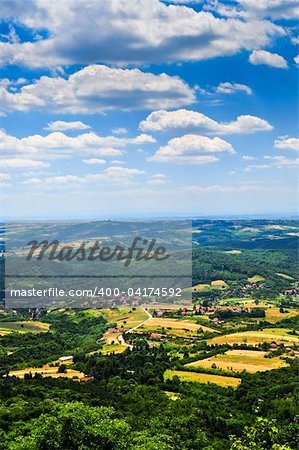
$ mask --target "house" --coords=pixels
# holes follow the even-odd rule
[[[273,341],[270,345],[270,348],[273,349],[277,349],[278,345],[274,342]]]
[[[161,338],[161,334],[155,333],[151,333],[150,338],[153,339],[157,339]]]
[[[93,381],[94,379],[94,377],[92,376],[84,376],[86,377],[82,377],[80,380],[80,382],[84,382]]]
[[[159,310],[159,311],[156,312],[156,317],[163,317],[163,312]]]
[[[219,323],[219,319],[216,317],[215,316],[212,320],[212,321],[214,324],[218,324]]]
[[[116,327],[109,327],[108,330],[109,333],[114,333],[118,331]]]
[[[71,356],[63,356],[59,358],[59,360],[60,362],[71,361],[73,360],[73,356],[69,355]]]

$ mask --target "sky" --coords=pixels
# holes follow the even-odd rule
[[[296,32],[299,9],[297,0],[237,0],[233,1],[85,0],[0,0],[0,205],[2,218],[69,219],[141,217],[271,214],[293,214],[297,213],[298,163],[298,36]]]

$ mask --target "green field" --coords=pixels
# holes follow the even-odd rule
[[[4,332],[20,332],[24,333],[28,332],[35,333],[45,332],[49,330],[50,326],[51,325],[46,323],[35,321],[36,322],[30,321],[21,321],[17,322],[0,322],[0,335],[3,330],[4,334],[6,333]]]

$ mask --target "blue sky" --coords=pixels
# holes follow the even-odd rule
[[[296,213],[298,152],[297,124],[298,40],[296,25],[299,14],[298,2],[291,0],[182,1],[134,0],[89,1],[77,0],[58,2],[35,0],[2,0],[0,30],[0,147],[2,154],[0,162],[0,201],[3,216],[9,218],[68,218],[225,215],[234,214],[292,214]]]

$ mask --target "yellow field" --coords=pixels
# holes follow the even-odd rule
[[[147,321],[139,330],[155,331],[159,331],[163,328],[168,332],[174,334],[183,336],[187,334],[194,334],[198,329],[202,329],[204,331],[214,332],[215,330],[209,327],[197,324],[192,320],[185,320],[166,318],[152,318]]]
[[[292,317],[299,316],[299,310],[291,310],[288,308],[285,309],[289,312],[284,313],[280,313],[279,308],[276,307],[266,308],[266,320],[270,322],[271,323],[275,323],[283,319],[291,318]]]
[[[215,280],[211,282],[211,287],[215,287],[226,288],[228,287],[227,283],[223,280]]]
[[[247,279],[250,283],[256,283],[254,282],[264,281],[265,279],[265,278],[259,275],[255,275]]]
[[[278,344],[282,343],[291,345],[292,344],[299,344],[299,337],[294,335],[290,335],[286,333],[291,330],[280,328],[270,328],[260,331],[249,331],[233,333],[228,335],[217,336],[207,341],[210,344],[223,344],[246,343],[252,345],[256,345],[260,343],[266,342],[270,343],[275,342]]]
[[[282,367],[287,366],[285,362],[277,357],[269,359],[263,357],[268,353],[266,352],[245,350],[230,350],[223,354],[217,355],[208,359],[200,360],[185,365],[189,367],[198,367],[211,368],[214,363],[219,368],[228,371],[240,372],[244,370],[250,373],[275,369]]]
[[[229,251],[224,251],[224,253],[229,254],[240,254],[243,252],[239,250],[227,250]]]
[[[0,334],[6,334],[12,332],[19,332],[24,333],[29,332],[34,333],[45,332],[49,330],[50,326],[51,325],[46,323],[35,321],[19,321],[15,322],[1,322],[0,325]]]
[[[172,370],[167,370],[164,374],[164,380],[172,379],[175,375],[179,377],[181,381],[192,382],[205,383],[203,384],[209,383],[213,383],[219,385],[223,387],[237,387],[241,380],[235,377],[229,377],[218,375],[201,373]]]
[[[9,372],[10,376],[14,375],[20,378],[24,378],[24,375],[31,372],[34,377],[35,372],[43,375],[43,377],[50,376],[54,378],[64,377],[65,378],[73,378],[75,375],[79,379],[85,376],[82,372],[71,369],[67,369],[67,373],[58,373],[58,367],[51,367],[47,364],[40,368],[28,368],[20,370],[17,370]]]
[[[11,331],[0,329],[0,336],[3,336],[11,333]]]

